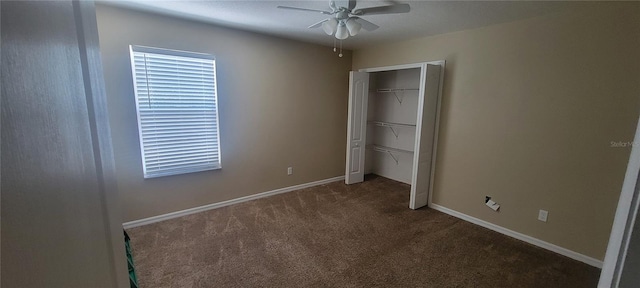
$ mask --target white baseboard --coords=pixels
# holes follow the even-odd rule
[[[486,228],[511,237],[528,243],[551,251],[598,268],[602,268],[603,262],[599,260],[579,253],[541,240],[494,224],[485,221],[462,213],[433,203],[429,207],[433,209],[450,215],[466,221]]]
[[[184,216],[209,210],[249,201],[297,190],[344,180],[345,176],[340,176],[331,178],[278,189],[247,196],[188,209],[151,217],[123,223],[123,228],[128,229]],[[603,262],[599,260],[579,253],[547,242],[488,222],[436,204],[430,203],[429,208],[448,214],[455,217],[517,239],[548,250],[587,264],[598,268],[602,268]]]
[[[345,176],[340,176],[327,179],[282,188],[256,194],[251,195],[229,200],[192,208],[142,219],[123,223],[123,228],[127,229],[154,223],[188,215],[205,211],[231,205],[266,197],[302,189],[325,184],[344,180]]]

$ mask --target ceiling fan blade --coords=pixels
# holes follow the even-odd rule
[[[356,0],[349,0],[348,3],[348,8],[349,10],[353,10],[356,6]]]
[[[379,26],[361,18],[357,17],[352,17],[354,20],[361,24],[362,28],[368,31],[372,31],[378,29],[379,27]]]
[[[334,13],[327,11],[319,10],[302,8],[285,6],[277,6],[277,8],[284,9],[300,11],[313,12],[320,13],[328,15],[332,15]]]
[[[329,20],[330,19],[326,19],[322,20],[314,24],[309,26],[308,28],[316,28],[320,27],[323,23]]]
[[[395,5],[373,7],[358,9],[352,12],[353,15],[363,16],[364,15],[387,14],[404,13],[410,12],[410,4],[393,4]]]

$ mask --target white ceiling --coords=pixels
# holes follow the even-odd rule
[[[361,17],[380,26],[377,30],[371,32],[363,31],[354,37],[350,37],[343,42],[345,49],[359,49],[368,45],[394,41],[398,41],[427,36],[463,30],[539,16],[551,13],[562,13],[572,9],[578,9],[594,2],[547,1],[383,1],[359,0],[355,8],[361,8],[401,3],[409,3],[412,11],[406,14],[374,15]],[[333,45],[333,37],[325,34],[320,28],[311,29],[305,28],[328,17],[325,14],[278,9],[275,7],[280,5],[322,10],[329,10],[329,0],[321,1],[300,0],[296,1],[274,1],[256,0],[234,1],[204,1],[182,0],[163,1],[139,0],[128,1],[116,0],[104,0],[99,3],[141,10],[211,23],[224,26],[329,46]],[[339,4],[347,1],[335,1]]]

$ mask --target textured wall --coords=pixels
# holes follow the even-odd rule
[[[162,16],[98,5],[98,23],[104,67],[118,181],[125,222],[227,200],[289,186],[344,175],[348,81],[348,72],[351,66],[351,55],[347,52],[344,58],[337,57],[330,48]],[[222,169],[220,170],[143,180],[128,49],[130,44],[215,54],[217,66],[222,155]],[[293,166],[294,174],[287,177],[286,170],[288,166]]]
[[[112,199],[117,199],[112,184],[113,159],[111,152],[103,82],[101,74],[94,7],[91,1],[3,1],[2,6],[1,102],[2,114],[1,144],[2,234],[2,287],[125,287],[128,283],[121,222],[119,215]]]
[[[603,259],[630,151],[629,147],[612,148],[611,141],[632,141],[640,102],[640,3],[603,3],[595,8],[548,16],[353,51],[353,69],[446,59],[446,67],[433,202],[446,207],[598,259]],[[502,205],[500,212],[496,213],[484,206],[484,195],[489,195]],[[549,210],[549,219],[546,224],[537,220],[538,209]]]

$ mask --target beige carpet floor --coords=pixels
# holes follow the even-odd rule
[[[129,230],[139,280],[141,288],[180,287],[564,287],[596,287],[600,270],[587,265],[430,209],[408,210],[409,186],[386,178],[371,176],[364,183],[348,186],[338,182],[256,200],[140,227]]]

